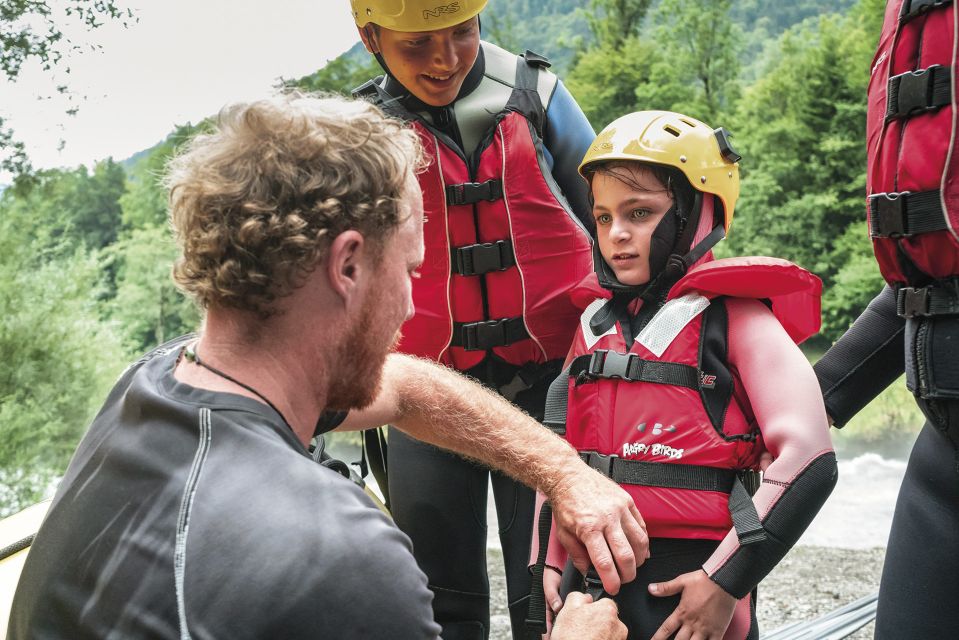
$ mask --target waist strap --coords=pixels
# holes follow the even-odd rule
[[[752,487],[755,473],[751,471],[739,472],[735,470],[695,465],[654,463],[620,458],[615,455],[606,455],[591,451],[580,452],[580,458],[590,466],[618,484],[721,492],[729,495],[728,506],[740,544],[746,545],[765,540],[766,534],[749,493],[739,477],[740,472],[746,474]]]
[[[890,238],[907,237],[916,234],[943,230],[947,228],[939,189],[920,192],[883,193],[869,196],[869,212],[870,233],[873,238],[892,237]]]
[[[466,276],[480,275],[493,271],[501,271],[515,265],[515,258],[511,242],[507,240],[500,240],[492,243],[486,243],[463,246],[453,248],[451,252],[451,263],[453,272]]]
[[[686,387],[695,390],[699,390],[699,374],[696,367],[678,363],[644,360],[634,353],[621,353],[600,349],[589,354],[578,357],[570,364],[569,375],[578,378],[581,374],[589,378],[618,378],[631,382],[647,382]]]
[[[959,280],[953,280],[946,283],[950,288],[932,285],[920,288],[902,287],[897,292],[897,312],[900,317],[907,318],[922,316],[955,315],[959,314]]]

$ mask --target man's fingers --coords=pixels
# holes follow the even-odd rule
[[[566,599],[565,606],[575,608],[592,602],[592,598],[590,595],[576,591],[575,591],[568,594]]]
[[[622,583],[612,554],[604,534],[600,532],[594,531],[586,536],[584,542],[592,565],[602,582],[605,591],[612,595],[617,594]],[[635,573],[635,564],[633,569]]]
[[[607,542],[617,568],[620,580],[624,583],[632,581],[636,576],[636,569],[637,565],[642,563],[642,556],[637,556],[624,531],[615,526],[607,535]]]
[[[684,584],[680,577],[669,581],[656,583],[650,583],[648,586],[648,590],[650,594],[662,597],[680,594],[683,590]]]
[[[640,513],[635,504],[630,504],[630,514],[632,517],[627,516],[623,518],[623,528],[627,538],[635,556],[637,565],[641,565],[649,556],[649,539],[646,530],[644,521]]]

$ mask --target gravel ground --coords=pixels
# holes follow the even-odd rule
[[[799,546],[793,549],[759,587],[757,614],[761,630],[772,631],[788,623],[816,618],[850,602],[874,592],[878,587],[884,549],[853,550],[827,547]],[[492,594],[491,640],[511,640],[506,602],[501,553],[498,549],[489,549],[488,556]],[[865,640],[873,637],[873,623],[848,637],[854,640]]]

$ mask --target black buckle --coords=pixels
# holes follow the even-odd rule
[[[591,357],[588,373],[593,377],[612,378],[619,378],[630,381],[629,372],[632,359],[636,357],[636,354],[628,353],[620,353],[601,349],[594,352]]]
[[[506,325],[507,319],[500,319],[463,324],[464,350],[485,350],[493,347],[507,345]]]
[[[586,462],[589,467],[600,472],[607,477],[612,477],[614,460],[619,457],[614,454],[606,455],[595,452],[588,452]]]
[[[904,318],[912,318],[916,316],[924,316],[929,315],[929,291],[927,287],[920,288],[904,287],[898,291],[897,298],[897,307],[898,315]]]
[[[910,195],[909,191],[898,193],[886,193],[876,194],[871,197],[872,212],[875,217],[873,224],[873,235],[879,237],[907,237],[911,235],[906,228],[905,218],[906,214],[906,196]]]
[[[482,183],[471,183],[451,184],[446,186],[446,196],[448,205],[458,205],[473,204],[485,200],[490,202],[503,198],[502,181],[494,178]]]
[[[942,69],[942,65],[932,65],[927,68],[911,72],[907,72],[890,77],[887,92],[890,103],[887,108],[886,118],[901,117],[936,108],[933,98],[934,84],[937,72]]]
[[[952,0],[905,0],[900,11],[900,22],[904,22],[910,20],[938,7],[950,4]]]
[[[515,261],[512,250],[512,244],[508,241],[500,240],[493,243],[476,244],[453,248],[452,259],[453,272],[466,276],[479,275],[493,271],[502,271],[514,265]]]

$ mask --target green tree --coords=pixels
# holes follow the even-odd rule
[[[35,216],[34,210],[17,201],[9,190],[0,199],[0,325],[0,406],[0,515],[34,501],[64,469],[70,455],[107,389],[127,361],[112,326],[101,321],[96,301],[104,287],[102,270],[94,254],[83,245],[36,231],[43,224]]]
[[[115,0],[67,0],[57,3],[46,0],[3,0],[0,10],[0,74],[12,83],[17,80],[25,62],[32,60],[37,61],[46,73],[62,67],[70,55],[83,47],[66,36],[65,26],[82,25],[88,31],[98,28],[107,20],[120,20],[125,24],[133,19],[133,12]],[[30,164],[22,142],[17,139],[14,132],[7,127],[0,112],[0,169],[20,174],[29,172]],[[68,92],[68,86],[61,84],[55,90],[61,94]],[[69,66],[62,72],[69,74]]]
[[[133,230],[109,249],[108,256],[116,272],[116,295],[107,304],[107,312],[122,334],[124,347],[131,354],[141,353],[176,336],[199,329],[200,315],[194,304],[183,296],[175,286],[171,276],[172,265],[178,253],[168,227],[153,226]]]
[[[610,49],[614,50],[619,48],[629,39],[638,35],[639,29],[650,7],[651,0],[590,0],[589,10],[586,14],[586,20],[599,48]]]
[[[637,98],[653,98],[653,102],[661,102],[664,96],[677,100],[668,106],[656,107],[682,112],[710,123],[717,123],[734,107],[739,95],[739,78],[740,72],[739,47],[742,37],[741,29],[732,21],[730,14],[731,0],[662,0],[655,13],[654,39],[658,43],[661,52],[645,87],[637,87]]]

